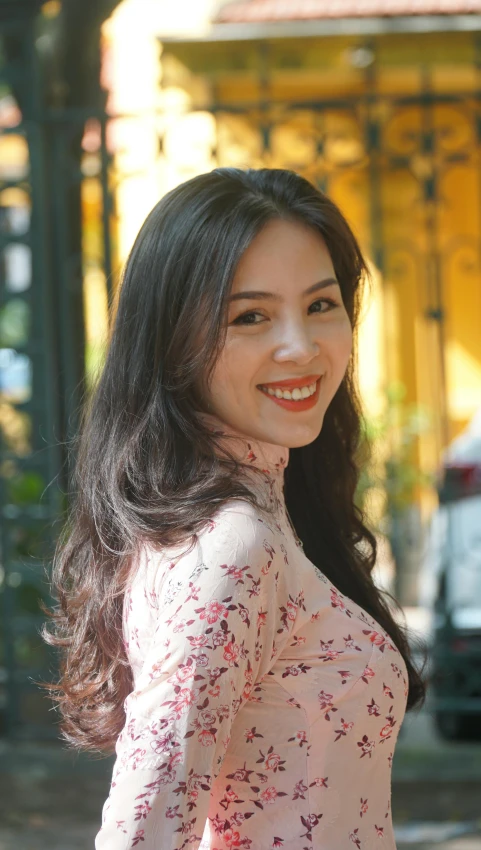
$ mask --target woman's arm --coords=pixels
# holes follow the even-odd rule
[[[173,599],[160,598],[157,624],[136,689],[125,699],[126,723],[118,740],[110,794],[104,805],[102,826],[95,839],[95,850],[127,850],[137,847],[147,850],[200,850],[213,783],[221,768],[235,717],[254,686],[269,670],[293,629],[295,601],[287,588],[294,578],[287,575],[283,553],[275,549],[275,537],[253,514],[239,512],[219,515],[214,530],[201,536],[197,544],[200,572],[193,581],[181,557],[174,569],[178,589]]]

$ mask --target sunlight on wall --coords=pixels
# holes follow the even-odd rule
[[[362,400],[370,416],[377,416],[382,413],[385,403],[383,388],[386,381],[384,347],[384,313],[382,279],[378,271],[374,266],[370,264],[371,282],[371,287],[366,287],[361,314],[359,332],[359,361],[361,365],[359,376],[359,386]]]
[[[470,419],[473,413],[473,406],[479,405],[481,397],[481,363],[467,351],[459,341],[454,339],[447,342],[446,348],[447,356],[448,384],[450,388],[449,397],[450,418],[464,422]]]
[[[183,89],[173,86],[161,89],[161,46],[158,36],[189,31],[199,34],[208,23],[212,5],[211,0],[179,0],[175,4],[168,0],[124,0],[103,27],[102,33],[108,55],[109,96],[106,110],[115,117],[111,123],[111,136],[118,182],[116,197],[118,221],[118,244],[119,260],[123,263],[146,216],[165,192],[192,176],[215,167],[210,154],[214,118],[208,114],[188,114],[191,106],[190,97]],[[165,133],[166,152],[159,152],[159,132]]]

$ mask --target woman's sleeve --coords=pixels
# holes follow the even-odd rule
[[[154,632],[136,688],[125,700],[126,722],[116,744],[116,757],[109,796],[103,807],[101,828],[96,837],[95,850],[127,850],[137,847],[147,850],[200,850],[213,783],[219,773],[229,742],[233,721],[256,683],[269,671],[293,630],[296,608],[293,577],[271,531],[256,515],[239,511],[220,516],[213,530],[198,537],[194,574],[180,558],[168,587],[175,586],[175,594],[161,590]]]

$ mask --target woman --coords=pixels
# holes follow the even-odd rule
[[[354,504],[361,413],[354,383],[354,340],[365,264],[354,236],[336,206],[306,180],[290,171],[219,168],[188,181],[167,194],[148,215],[127,261],[106,363],[85,417],[76,471],[76,499],[68,528],[57,550],[53,581],[61,605],[53,615],[57,633],[43,637],[64,649],[62,679],[51,687],[61,707],[63,737],[73,748],[116,753],[112,782],[95,845],[96,850],[221,850],[234,848],[300,850],[395,847],[390,810],[390,772],[395,743],[405,710],[423,702],[424,684],[410,658],[406,637],[370,576],[376,557],[376,543]]]

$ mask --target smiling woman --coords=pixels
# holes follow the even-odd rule
[[[62,736],[70,747],[117,755],[111,787],[95,844],[97,850],[230,850],[234,848],[304,850],[373,846],[381,836],[385,850],[395,850],[390,808],[390,775],[394,746],[405,711],[423,702],[424,682],[414,666],[405,631],[395,622],[386,596],[372,582],[377,545],[354,501],[359,472],[360,405],[355,384],[355,342],[365,264],[356,240],[338,207],[305,179],[290,171],[218,169],[183,183],[160,200],[143,225],[126,264],[113,331],[104,369],[85,409],[79,443],[70,514],[56,552],[51,586],[59,605],[48,613],[55,629],[42,637],[62,651],[61,680],[44,684],[60,707]]]

